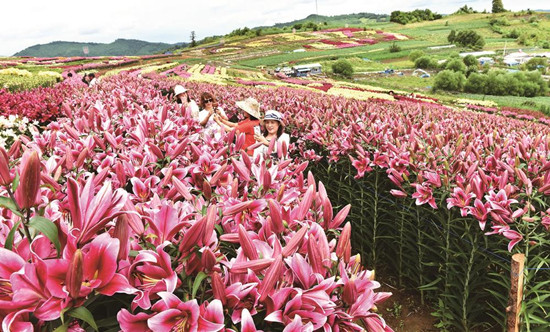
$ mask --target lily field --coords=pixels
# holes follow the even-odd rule
[[[412,49],[428,45],[420,34],[439,41],[445,33],[423,22],[398,30],[394,24],[380,22],[379,29],[337,28],[245,40],[237,38],[180,54],[135,57],[7,58],[0,61],[0,314],[1,331],[408,331],[406,326],[389,324],[392,293],[413,292],[423,307],[428,307],[434,322],[424,331],[505,331],[511,284],[511,256],[525,254],[523,293],[519,314],[521,331],[547,331],[550,327],[550,151],[550,117],[502,99],[481,100],[475,95],[439,96],[399,89],[387,82],[381,87],[325,77],[296,78],[258,68],[296,61],[331,61],[330,54],[384,61],[381,49],[394,41]],[[173,88],[182,83],[196,102],[204,91],[212,93],[229,116],[240,117],[236,102],[251,96],[259,101],[262,112],[273,109],[284,114],[285,131],[291,136],[290,146],[278,146],[277,157],[253,158],[241,150],[245,138],[234,131],[215,137],[207,134],[188,109],[174,102]],[[80,80],[82,72],[99,75],[99,83],[89,87]],[[457,16],[449,18],[450,28],[466,24]],[[264,47],[267,56],[259,58],[253,50]],[[284,53],[299,46],[305,51]],[[545,104],[547,95],[535,100]]]

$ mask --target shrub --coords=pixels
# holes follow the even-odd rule
[[[393,11],[390,16],[390,21],[395,22],[400,24],[404,24],[418,22],[425,21],[429,20],[430,21],[442,18],[442,14],[432,13],[430,9],[421,10],[417,9],[411,12]]]
[[[449,34],[447,38],[449,43],[454,43],[456,36],[456,32],[455,30],[451,30],[451,32]]]
[[[437,68],[437,62],[431,57],[426,55],[420,57],[415,60],[415,67],[417,68],[426,69],[430,69]]]
[[[526,72],[519,72],[512,74],[499,70],[494,70],[486,74],[473,73],[469,76],[465,86],[465,92],[480,93],[492,95],[507,95],[531,97],[543,95],[548,92],[548,85],[543,79],[540,72],[536,71]]]
[[[464,31],[459,31],[454,39],[454,43],[459,45],[465,47],[471,48],[475,50],[482,49],[485,44],[484,38],[473,30],[466,30]]]
[[[438,90],[455,91],[461,91],[465,85],[466,79],[464,75],[460,72],[454,72],[450,70],[444,70],[437,74],[435,78],[433,89],[434,91]]]
[[[332,69],[334,74],[338,74],[348,78],[351,78],[353,74],[354,70],[350,62],[346,60],[342,59],[332,64]]]
[[[536,57],[531,59],[525,64],[526,69],[530,71],[537,70],[539,70],[544,71],[548,65],[548,60],[545,58],[540,57]]]
[[[510,30],[506,33],[504,35],[505,38],[512,38],[516,39],[520,36],[520,32],[516,29],[515,28],[511,30]]]
[[[463,58],[463,62],[466,66],[470,67],[471,66],[476,66],[477,68],[478,62],[478,61],[476,57],[472,55],[468,55]]]
[[[449,61],[448,61],[445,66],[445,69],[450,70],[456,72],[460,72],[464,74],[466,73],[466,66],[461,59],[453,59]]]
[[[486,94],[486,81],[487,75],[476,73],[471,73],[468,78],[466,83],[464,89],[466,92],[482,94]]]
[[[394,42],[394,44],[393,42],[389,49],[390,53],[396,53],[401,51],[402,50],[401,47]]]
[[[425,52],[421,50],[413,50],[409,55],[409,59],[414,62],[419,58],[425,55]]]

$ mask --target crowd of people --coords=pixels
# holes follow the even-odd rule
[[[264,158],[268,155],[272,158],[277,158],[285,156],[290,142],[290,136],[284,132],[284,122],[283,115],[279,112],[275,110],[267,110],[262,117],[261,106],[257,100],[251,97],[236,102],[236,107],[240,110],[239,115],[241,121],[235,122],[231,121],[222,107],[220,107],[218,102],[214,95],[208,92],[202,93],[198,104],[190,98],[188,89],[179,84],[174,87],[174,96],[177,103],[182,105],[182,109],[189,113],[204,129],[204,134],[212,136],[219,139],[223,132],[228,132],[235,130],[237,134],[245,134],[245,141],[242,149],[250,156],[254,158]]]

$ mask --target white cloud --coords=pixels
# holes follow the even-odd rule
[[[491,1],[487,0],[442,1],[428,0],[401,0],[379,1],[349,0],[284,0],[268,1],[232,0],[186,1],[166,0],[162,1],[154,0],[94,0],[86,2],[77,2],[66,0],[43,1],[28,0],[26,1],[5,1],[2,5],[2,20],[0,20],[0,55],[10,55],[35,44],[44,44],[55,40],[89,42],[111,42],[118,38],[130,38],[158,42],[172,43],[189,41],[191,31],[195,31],[198,39],[211,35],[220,35],[245,26],[252,27],[282,23],[303,18],[318,11],[319,15],[335,15],[365,12],[388,14],[395,10],[429,9],[439,13],[450,13],[467,4],[477,10],[491,9]],[[503,0],[504,7],[513,10],[528,9],[539,9],[543,6],[550,7],[539,0]]]

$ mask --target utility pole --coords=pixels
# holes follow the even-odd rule
[[[315,1],[316,5],[316,13],[318,17],[319,13],[318,15],[318,9],[317,0]]]

